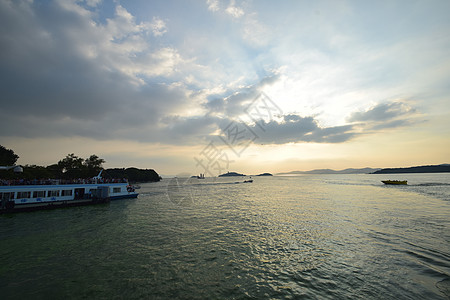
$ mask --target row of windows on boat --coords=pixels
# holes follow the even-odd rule
[[[34,198],[56,197],[63,196],[61,197],[68,196],[72,196],[73,194],[73,190],[50,190],[48,191],[36,191],[30,192],[32,191],[14,192],[8,192],[0,193],[0,199],[5,199],[3,198],[11,199]],[[115,193],[120,193],[122,188],[118,187],[117,188],[113,188],[112,192]],[[89,193],[89,194],[93,194],[91,193],[96,189],[91,189]],[[79,196],[81,195],[76,195]]]
[[[51,185],[72,184],[90,184],[113,183],[126,183],[128,179],[122,178],[124,179],[117,179],[101,178],[97,179],[91,178],[86,179],[80,178],[78,179],[69,180],[61,179],[38,179],[28,180],[24,179],[12,180],[6,180],[0,179],[0,185],[4,186],[27,185]]]

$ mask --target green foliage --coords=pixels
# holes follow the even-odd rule
[[[0,166],[11,166],[15,164],[19,157],[19,156],[15,154],[13,150],[5,148],[4,146],[0,145]]]
[[[93,177],[99,173],[105,160],[100,158],[94,154],[88,158],[84,159],[77,156],[73,153],[67,155],[64,159],[60,160],[56,165],[52,165],[52,170],[58,172],[61,178],[69,179]]]
[[[85,159],[79,157],[72,153],[57,162],[59,163],[50,165],[46,167],[33,165],[25,165],[23,168],[23,173],[15,173],[11,170],[0,170],[0,178],[5,179],[25,179],[29,180],[38,179],[66,179],[89,178],[96,176],[100,171],[105,160],[94,154]],[[108,178],[125,178],[132,182],[149,182],[160,181],[160,177],[153,169],[121,168],[108,169],[103,172],[102,176]],[[13,165],[18,157],[13,151],[0,146],[0,158],[6,157],[4,165]]]
[[[1,170],[0,173],[0,178],[5,179],[26,179],[28,180],[39,179],[60,178],[53,175],[55,175],[52,171],[47,169],[46,167],[33,165],[27,165],[23,166],[23,172],[21,173],[16,173],[11,170]]]
[[[46,168],[50,174],[52,174],[51,178],[63,178],[63,174],[62,171],[58,165],[59,164],[53,164],[46,167]]]
[[[68,154],[65,158],[59,161],[58,164],[59,167],[63,173],[67,172],[71,170],[77,169],[81,169],[83,165],[83,159],[78,157],[72,153],[73,154]]]
[[[34,179],[49,179],[54,178],[52,172],[45,167],[41,166],[31,165],[26,165],[23,167],[23,171],[22,178],[31,180]]]
[[[105,160],[98,157],[98,156],[94,154],[89,157],[90,158],[85,159],[84,164],[88,169],[96,170],[100,170],[102,168],[102,164],[105,163]]]

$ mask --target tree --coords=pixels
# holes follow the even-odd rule
[[[105,163],[105,160],[98,157],[98,156],[94,154],[89,157],[90,158],[85,159],[84,164],[88,169],[97,171],[101,169],[102,168],[102,164]]]
[[[67,179],[82,178],[86,178],[96,176],[102,168],[102,164],[106,161],[94,154],[86,159],[81,158],[77,156],[73,153],[71,153],[57,163],[57,168],[52,167],[54,173],[55,169],[58,169],[62,177]]]
[[[63,159],[58,162],[58,165],[60,169],[63,173],[73,170],[79,170],[82,168],[83,164],[83,159],[78,157],[72,153],[73,154],[69,154]]]
[[[10,166],[14,165],[19,157],[19,156],[15,154],[13,150],[5,148],[4,146],[0,145],[0,166]]]

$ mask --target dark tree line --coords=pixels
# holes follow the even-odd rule
[[[90,178],[96,176],[103,168],[105,160],[94,154],[85,159],[77,156],[73,152],[56,163],[46,167],[34,165],[23,165],[23,173],[15,173],[11,170],[0,170],[0,178],[5,179],[49,179],[67,179]],[[141,182],[158,181],[162,178],[153,170],[149,169],[126,168],[120,169],[115,168],[103,170],[102,177],[109,178],[125,178],[132,182]],[[4,147],[0,145],[0,166],[11,166],[16,163],[19,156],[15,154],[13,150]]]

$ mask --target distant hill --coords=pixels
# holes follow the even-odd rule
[[[386,168],[373,172],[373,174],[384,174],[405,173],[439,173],[450,172],[450,164],[443,164],[439,165],[434,165],[418,166],[402,168]]]
[[[222,174],[217,177],[226,177],[241,176],[246,176],[246,175],[235,172],[229,172]]]
[[[157,173],[157,172],[152,169],[141,169],[130,167],[132,168],[116,168],[106,169],[104,173],[104,177],[108,178],[108,176],[112,178],[125,178],[129,180],[129,182],[156,182],[161,180],[161,177]]]
[[[368,168],[349,168],[342,170],[322,169],[318,169],[307,171],[296,171],[281,173],[277,173],[277,175],[286,175],[307,174],[364,174],[373,173],[381,169],[379,168],[370,168],[366,167]]]

